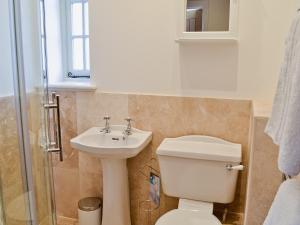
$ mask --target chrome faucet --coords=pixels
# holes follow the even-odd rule
[[[127,121],[127,127],[123,132],[124,136],[128,137],[128,136],[132,135],[132,124],[131,124],[133,120],[134,119],[132,119],[129,117],[124,120]]]
[[[109,117],[111,116],[106,116],[103,118],[105,121],[105,126],[100,132],[106,133],[110,133],[111,131],[110,123],[109,122],[111,118]]]

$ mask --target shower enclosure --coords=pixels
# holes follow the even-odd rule
[[[58,104],[49,102],[47,83],[47,65],[43,46],[46,38],[41,21],[43,17],[43,0],[0,0],[0,29],[1,33],[0,44],[0,225],[52,225],[56,224],[52,180],[51,155],[49,151],[59,152],[60,148],[59,142],[53,145],[51,140],[59,138],[59,133],[56,126],[50,128],[53,118],[49,119],[51,113]]]

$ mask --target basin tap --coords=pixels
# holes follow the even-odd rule
[[[124,120],[127,121],[127,127],[124,131],[123,130],[124,138],[129,136],[132,135],[132,124],[131,124],[133,120],[134,119],[132,119],[129,117]]]
[[[105,121],[105,126],[100,132],[106,133],[110,133],[111,131],[110,125],[109,120],[110,122],[110,116],[106,116],[103,118]]]

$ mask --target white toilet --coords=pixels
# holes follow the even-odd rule
[[[160,217],[155,225],[221,225],[221,223],[213,214],[213,203],[231,203],[234,199],[235,192],[238,174],[238,170],[242,170],[244,166],[240,165],[242,157],[241,145],[225,141],[221,139],[207,136],[184,136],[177,138],[166,138],[158,148],[157,152],[162,181],[163,190],[166,195],[180,198],[178,208],[167,213]]]

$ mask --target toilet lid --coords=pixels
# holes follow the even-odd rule
[[[214,215],[210,214],[206,214],[202,212],[198,211],[178,209],[169,212],[159,218],[155,225],[222,225],[221,223]]]

